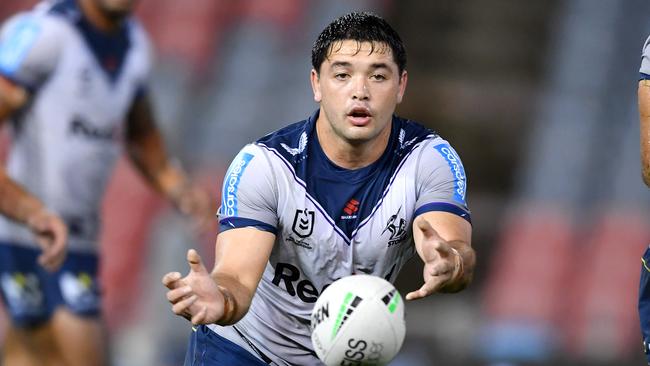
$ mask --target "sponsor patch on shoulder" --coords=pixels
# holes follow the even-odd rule
[[[37,23],[29,16],[24,16],[16,21],[16,23],[10,26],[6,35],[0,42],[0,70],[12,74],[17,70],[31,48],[35,43],[41,31],[41,26]]]
[[[254,155],[241,151],[233,161],[228,170],[225,176],[222,195],[221,214],[225,216],[236,216],[238,209],[238,201],[237,194],[238,186],[241,180],[241,176],[250,162],[254,157]]]
[[[454,200],[462,204],[465,204],[466,190],[466,178],[465,171],[459,156],[449,144],[444,143],[433,146],[443,157],[449,165],[451,172],[454,177]]]

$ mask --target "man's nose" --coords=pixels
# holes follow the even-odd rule
[[[355,83],[354,88],[354,92],[352,98],[355,100],[366,100],[370,97],[368,88],[366,80],[361,79],[363,80],[357,80]]]

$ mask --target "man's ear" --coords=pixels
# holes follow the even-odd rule
[[[314,101],[318,103],[320,103],[322,98],[322,95],[320,89],[320,78],[318,72],[314,69],[312,69],[310,75],[310,80],[314,97]]]
[[[398,104],[402,102],[403,97],[405,93],[406,88],[408,79],[408,74],[406,70],[404,70],[401,75],[400,77],[399,86],[397,97],[397,102]]]

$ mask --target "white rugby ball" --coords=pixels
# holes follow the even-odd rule
[[[318,357],[327,365],[383,365],[392,360],[401,348],[405,335],[404,306],[402,297],[392,284],[379,277],[362,274],[342,278],[334,282],[323,291],[316,302],[311,314],[312,343]]]

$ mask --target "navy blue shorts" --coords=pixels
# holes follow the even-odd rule
[[[206,325],[201,325],[192,328],[193,331],[190,337],[188,348],[185,359],[184,366],[253,366],[257,365],[262,366],[269,366],[264,362],[249,352],[238,345],[212,331]]]
[[[41,253],[40,249],[23,247],[0,241],[0,294],[14,325],[21,327],[37,326],[49,320],[53,313],[58,307],[63,306],[73,313],[82,316],[100,316],[100,296],[97,278],[98,260],[97,255],[82,253],[69,253],[60,269],[54,273],[48,272],[37,263],[37,258]]]

